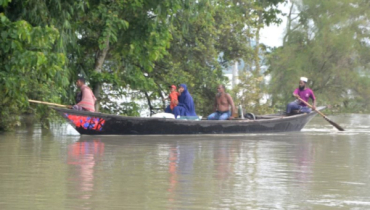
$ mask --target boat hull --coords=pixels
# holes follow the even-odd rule
[[[82,135],[154,135],[177,134],[226,134],[267,133],[286,132],[299,131],[318,113],[314,112],[290,116],[267,115],[259,117],[255,120],[229,120],[221,121],[199,120],[181,120],[162,118],[151,118],[129,117],[114,115],[88,112],[59,108],[53,108],[58,112]],[[326,107],[321,107],[318,109],[323,109]]]

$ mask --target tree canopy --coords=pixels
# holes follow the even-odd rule
[[[308,86],[313,89],[317,96],[319,104],[332,105],[340,109],[355,112],[369,111],[368,101],[370,92],[368,85],[370,84],[368,67],[370,59],[369,54],[370,50],[369,35],[369,15],[368,10],[370,2],[359,0],[325,1],[315,0],[292,0],[289,14],[287,15],[288,19],[286,31],[283,42],[283,46],[273,50],[269,57],[269,72],[272,76],[270,91],[273,100],[273,104],[279,107],[283,107],[292,97],[293,89],[298,86],[299,77],[304,76],[309,78]]]
[[[43,106],[30,105],[26,99],[33,99],[65,104],[74,104],[75,80],[79,74],[84,76],[88,81],[99,101],[98,106],[103,105],[100,112],[112,112],[104,105],[111,104],[118,113],[128,115],[137,115],[138,105],[134,101],[121,106],[113,105],[110,93],[128,95],[127,89],[134,90],[138,98],[145,99],[150,107],[164,106],[163,102],[169,84],[186,83],[196,102],[197,112],[203,115],[209,113],[217,84],[228,82],[222,73],[222,69],[238,60],[242,60],[251,65],[259,64],[260,45],[257,41],[257,47],[250,44],[252,40],[258,40],[259,30],[267,25],[279,22],[277,5],[286,0],[228,0],[224,1],[210,0],[85,0],[78,1],[70,0],[0,0],[0,7],[0,81],[0,129],[7,129],[21,122],[19,116],[24,113],[34,113],[42,120],[49,116],[50,110]],[[158,99],[162,99],[160,104],[155,104]]]

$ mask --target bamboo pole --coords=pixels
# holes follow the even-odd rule
[[[41,101],[33,100],[29,99],[28,101],[34,103],[43,104],[48,105],[62,107],[67,108],[71,107],[69,105],[65,105],[53,103]]]

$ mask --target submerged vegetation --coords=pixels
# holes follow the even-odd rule
[[[216,86],[228,82],[222,71],[236,61],[243,61],[246,65],[239,73],[240,83],[231,91],[237,103],[255,112],[270,112],[275,109],[282,109],[291,98],[291,93],[298,83],[297,78],[304,75],[310,79],[308,84],[316,93],[319,104],[329,104],[341,111],[360,112],[369,112],[368,100],[370,96],[368,64],[370,60],[368,2],[359,0],[324,1],[316,0],[174,0],[27,0],[0,0],[0,130],[6,130],[20,124],[20,114],[34,114],[42,122],[52,117],[50,109],[44,106],[29,104],[27,100],[32,99],[63,104],[74,104],[75,88],[74,82],[78,75],[84,75],[99,101],[97,109],[101,112],[114,113],[125,115],[137,115],[141,105],[133,101],[120,104],[112,103],[111,93],[128,97],[135,93],[134,98],[147,102],[148,109],[163,107],[169,84],[186,83],[195,101],[197,113],[204,116],[211,112]],[[260,30],[265,26],[281,23],[279,5],[283,4],[290,8],[287,18],[287,26],[282,47],[270,49],[259,42]],[[265,76],[272,76],[269,85],[265,84]],[[268,66],[267,71],[261,71],[263,64]],[[258,100],[269,95],[265,101]]]

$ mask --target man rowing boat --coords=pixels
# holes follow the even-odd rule
[[[299,83],[299,87],[293,91],[293,96],[297,98],[298,99],[292,102],[291,102],[287,105],[286,112],[287,115],[292,115],[296,113],[310,113],[311,109],[304,103],[299,100],[299,98],[300,98],[306,102],[308,102],[309,98],[311,98],[313,103],[312,107],[315,111],[316,107],[316,99],[314,94],[312,90],[311,89],[306,87],[306,84],[308,80],[306,77],[301,77]]]

